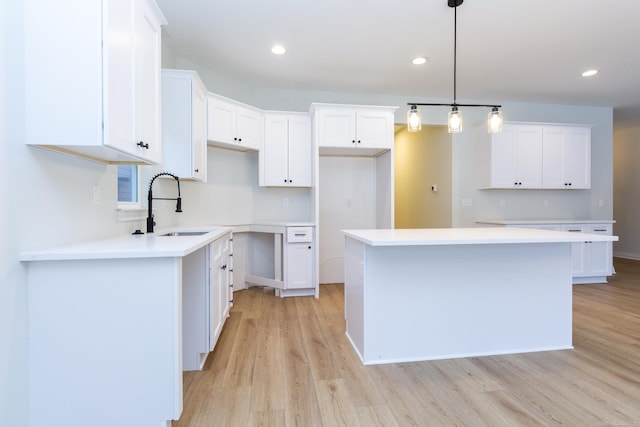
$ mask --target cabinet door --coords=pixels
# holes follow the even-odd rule
[[[289,185],[299,187],[311,187],[311,131],[310,118],[307,116],[295,116],[290,116],[288,126],[289,130],[288,155],[288,167]]]
[[[206,134],[206,97],[204,88],[199,84],[193,81],[192,104],[192,165],[192,177],[197,180],[207,182],[207,157]]]
[[[262,113],[242,107],[238,107],[236,113],[237,127],[236,131],[238,144],[247,148],[258,150],[262,149],[264,136],[264,116]]]
[[[386,112],[362,110],[358,110],[356,120],[356,144],[363,147],[372,148],[393,149],[394,121],[393,114]]]
[[[583,242],[576,242],[571,244],[572,250],[572,277],[578,277],[588,275],[588,269],[586,257],[587,244]],[[559,231],[566,231],[570,232],[581,233],[585,231],[584,227],[577,225],[559,227]]]
[[[265,132],[264,157],[264,185],[269,186],[289,186],[288,165],[288,141],[289,121],[287,115],[271,114],[265,114]]]
[[[491,188],[540,188],[542,184],[542,132],[540,128],[533,126],[505,125],[502,132],[491,135]]]
[[[491,187],[500,188],[510,188],[518,186],[516,160],[516,148],[517,128],[513,126],[504,125],[502,132],[491,135]]]
[[[162,150],[160,124],[160,110],[161,106],[160,91],[161,72],[160,51],[160,26],[156,24],[146,0],[136,0],[135,5],[136,10],[134,26],[135,30],[135,86],[136,138],[135,142],[139,156],[153,163],[160,163],[162,159]]]
[[[543,139],[543,188],[570,189],[581,189],[590,188],[590,129],[581,127],[551,126],[544,128]]]
[[[591,164],[590,147],[591,141],[589,128],[571,127],[566,130],[564,146],[564,158],[565,178],[570,185],[570,188],[577,189],[586,189],[590,188],[590,162]]]
[[[224,308],[223,303],[223,291],[222,284],[224,279],[223,260],[221,253],[222,247],[220,238],[211,244],[211,264],[212,268],[211,273],[210,311],[210,316],[209,320],[210,324],[209,351],[212,351],[214,348],[222,328],[223,312]]]
[[[286,289],[297,289],[312,288],[312,276],[313,272],[312,267],[312,261],[313,247],[312,243],[291,243],[287,245],[287,266]]]
[[[126,153],[138,155],[138,148],[135,144],[136,140],[135,117],[136,111],[134,107],[136,101],[134,64],[134,14],[135,2],[128,0],[111,0],[103,3],[103,94],[104,144]]]
[[[348,108],[324,108],[319,110],[319,147],[351,147],[356,146],[356,110]]]
[[[517,170],[516,174],[517,182],[521,183],[517,188],[542,188],[542,129],[537,126],[518,126],[516,145],[516,166]]]
[[[207,140],[230,144],[235,143],[233,138],[237,139],[235,127],[236,121],[236,106],[223,100],[213,97],[208,97],[207,102]]]
[[[195,72],[184,70],[170,70],[164,69],[162,73],[162,129],[163,159],[162,164],[154,168],[155,173],[166,171],[173,173],[183,179],[191,179],[206,181],[206,160],[205,111],[206,101],[204,88]]]
[[[590,276],[606,276],[611,275],[613,270],[612,255],[612,242],[591,242],[587,244],[588,255],[587,259],[588,265],[588,271]],[[586,232],[594,234],[611,235],[612,233],[611,226],[607,224],[595,224],[586,227]]]

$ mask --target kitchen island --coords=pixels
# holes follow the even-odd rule
[[[345,304],[346,334],[364,364],[376,364],[566,349],[572,348],[572,304],[571,243],[583,241],[615,241],[618,237],[533,229],[505,228],[451,228],[447,229],[345,230]]]

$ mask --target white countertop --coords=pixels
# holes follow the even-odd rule
[[[575,219],[551,219],[547,220],[525,219],[519,220],[478,220],[477,223],[482,224],[505,225],[534,225],[557,224],[611,224],[615,223],[615,220],[597,220]]]
[[[196,228],[176,228],[164,230],[159,230],[154,234],[129,235],[42,250],[24,252],[20,254],[20,261],[40,261],[63,260],[137,258],[172,257],[182,257],[191,253],[212,242],[227,232],[232,231],[232,227],[200,227]],[[207,234],[192,236],[162,236],[162,234],[176,230],[189,231],[207,231]]]
[[[345,235],[372,246],[397,246],[430,245],[498,244],[579,242],[590,241],[618,241],[618,236],[544,230],[536,229],[493,227],[479,228],[449,228],[399,229],[342,230]]]

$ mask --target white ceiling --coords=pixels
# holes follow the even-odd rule
[[[442,0],[156,0],[169,22],[163,42],[178,56],[257,87],[356,92],[415,97],[441,98],[450,103],[453,96],[453,33],[454,11]],[[457,101],[499,103],[511,101],[580,105],[613,106],[616,120],[640,119],[640,2],[636,0],[467,0],[458,8]],[[273,55],[269,50],[276,42],[286,47],[287,53],[282,56]],[[430,59],[424,66],[414,66],[410,60],[417,56],[425,56]],[[596,67],[600,73],[588,79],[581,77],[581,71]]]

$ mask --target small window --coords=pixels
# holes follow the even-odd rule
[[[118,165],[118,205],[121,207],[140,207],[139,192],[139,173],[138,166],[134,165]]]

